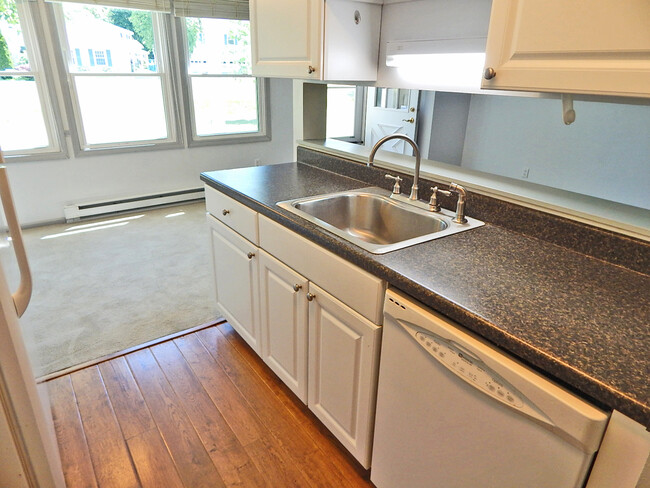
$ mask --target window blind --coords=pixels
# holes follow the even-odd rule
[[[175,16],[182,17],[192,17],[217,18],[239,20],[249,20],[249,4],[248,0],[173,0],[173,12]]]
[[[45,0],[51,2],[65,2],[86,4],[104,7],[111,7],[155,11],[171,13],[171,0]]]

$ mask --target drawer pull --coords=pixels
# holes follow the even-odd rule
[[[302,285],[296,284],[293,285],[293,289],[296,293],[297,292],[301,289],[302,289]]]
[[[222,215],[225,216],[229,214],[230,212],[230,210],[224,209],[222,211]]]
[[[316,297],[315,295],[311,293],[307,293],[306,297],[309,302],[314,301],[312,300]]]
[[[252,259],[255,255],[255,253],[251,252],[250,251],[247,255],[248,259]]]

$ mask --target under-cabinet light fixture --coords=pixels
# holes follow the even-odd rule
[[[464,38],[458,39],[420,40],[410,41],[388,41],[386,49],[386,66],[398,68],[399,76],[405,81],[439,89],[446,88],[480,88],[485,59],[485,50],[486,38]]]

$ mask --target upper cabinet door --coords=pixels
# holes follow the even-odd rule
[[[324,0],[250,0],[250,7],[253,63],[252,70],[254,76],[302,78],[320,79],[322,75],[322,55],[321,40],[323,21]]]
[[[517,90],[623,96],[650,97],[650,0],[628,0],[621,2],[606,0],[573,1],[559,0],[493,0],[486,54],[486,68],[494,69],[494,78],[483,80],[482,87],[489,89]]]

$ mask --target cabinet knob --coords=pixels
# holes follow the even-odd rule
[[[293,285],[293,289],[296,293],[297,292],[301,289],[302,289],[302,285],[296,284]]]
[[[255,253],[251,252],[250,251],[247,255],[248,259],[252,259],[255,255]]]
[[[402,121],[410,123],[414,123],[415,121],[414,117],[412,117],[408,119],[402,119]]]
[[[315,295],[311,293],[307,293],[306,297],[309,302],[310,300],[310,302],[316,297]]]
[[[485,69],[484,73],[484,77],[486,80],[490,80],[494,78],[496,75],[496,71],[491,67],[489,67]]]
[[[222,211],[222,215],[225,216],[229,214],[230,212],[230,210],[224,209]]]
[[[312,66],[309,66],[308,69],[308,73],[311,74],[315,72],[316,70],[317,69]]]

